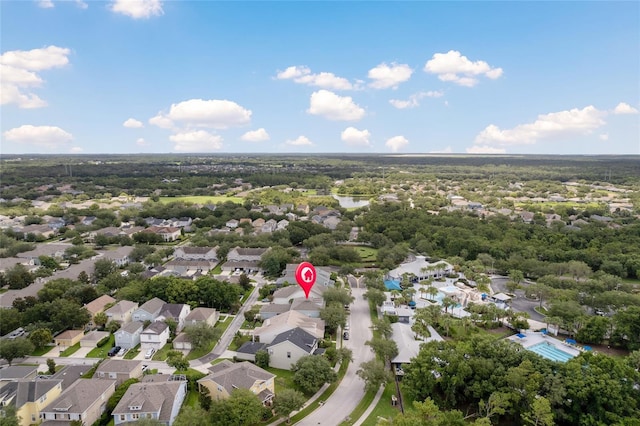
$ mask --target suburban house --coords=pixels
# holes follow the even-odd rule
[[[140,336],[143,330],[143,323],[139,321],[131,321],[123,326],[115,332],[115,345],[125,349],[131,349],[135,347],[140,344]]]
[[[16,230],[17,229],[13,229],[17,232],[23,234],[24,238],[27,239],[29,234],[32,234],[36,236],[40,236],[46,239],[52,238],[56,232],[47,225],[31,224],[33,225],[28,225]]]
[[[186,304],[176,304],[166,303],[163,307],[159,315],[156,319],[156,321],[164,321],[170,319],[176,321],[177,325],[176,332],[180,332],[184,327],[186,318],[190,314],[191,310],[190,306]]]
[[[196,325],[201,323],[205,323],[211,326],[215,326],[219,318],[219,312],[215,309],[211,308],[199,307],[194,309],[189,313],[185,319],[184,326]]]
[[[103,253],[103,258],[110,260],[115,263],[119,267],[123,267],[129,264],[131,261],[130,255],[133,250],[133,246],[121,246],[114,250],[110,250]]]
[[[23,379],[10,382],[0,387],[0,406],[3,407],[9,405],[15,407],[20,426],[28,426],[39,422],[42,409],[59,396],[62,392],[62,380],[25,380]]]
[[[0,385],[2,385],[2,382],[8,381],[12,381],[22,379],[33,379],[36,377],[38,368],[34,366],[19,366],[13,365],[5,368],[0,369]]]
[[[197,381],[200,388],[206,387],[209,390],[212,400],[219,400],[228,398],[234,389],[247,389],[258,396],[264,405],[270,405],[275,393],[275,375],[249,362],[234,363],[228,360],[225,360],[220,363],[213,365],[208,369],[212,373]]]
[[[81,337],[80,342],[80,346],[82,347],[95,348],[100,341],[111,334],[107,331],[102,331],[94,330]]]
[[[95,316],[97,314],[104,311],[107,305],[116,303],[116,299],[108,295],[103,295],[86,304],[85,307],[91,316],[91,319],[88,325],[89,325],[90,329],[94,327],[93,319]]]
[[[278,368],[287,370],[291,370],[292,364],[295,364],[298,360],[304,356],[312,355],[318,348],[318,339],[302,329],[300,327],[284,332],[276,336],[268,347],[268,352],[270,356],[269,363],[270,367]]]
[[[274,292],[272,303],[279,304],[290,304],[293,299],[293,301],[300,300],[307,300],[312,302],[321,307],[325,306],[324,303],[323,295],[327,287],[315,285],[311,288],[308,299],[306,299],[303,289],[297,285],[291,285],[279,289]]]
[[[263,254],[267,252],[271,248],[246,248],[236,247],[231,249],[227,255],[227,261],[244,261],[259,262]]]
[[[306,315],[296,311],[291,310],[265,320],[261,326],[253,330],[253,335],[255,339],[262,343],[272,343],[276,336],[282,333],[298,327],[312,335],[317,339],[322,339],[324,335],[325,324],[324,320],[317,318],[311,318]]]
[[[56,346],[60,346],[62,348],[68,348],[80,342],[80,341],[84,335],[84,330],[67,330],[54,337],[54,342]]]
[[[218,262],[217,251],[218,247],[200,247],[182,246],[176,248],[174,252],[174,259],[193,260],[204,260],[212,262]]]
[[[66,249],[72,246],[66,244],[38,244],[34,250],[18,253],[14,256],[21,259],[25,259],[28,263],[30,265],[40,266],[40,257],[44,256],[53,258],[57,260],[62,260]]]
[[[110,308],[105,312],[107,316],[109,321],[116,321],[122,324],[125,324],[131,321],[133,313],[138,307],[138,303],[133,302],[125,300],[122,300]]]
[[[168,242],[175,241],[180,238],[181,234],[181,228],[168,226],[169,227],[151,226],[140,232],[151,233],[161,236],[164,242]]]
[[[187,334],[183,332],[181,333],[180,333],[173,339],[172,344],[173,349],[178,350],[190,351],[193,347],[191,342]]]
[[[255,363],[256,353],[262,350],[267,352],[267,343],[255,342],[250,341],[246,342],[235,351],[236,352],[235,359],[245,361],[249,361]]]
[[[160,320],[152,323],[141,333],[140,337],[141,351],[145,351],[151,348],[158,350],[162,348],[167,342],[170,335],[170,331],[168,325]]]
[[[132,313],[132,320],[137,321],[145,322],[146,321],[154,321],[159,315],[162,309],[166,302],[156,297],[154,297],[146,302]]]
[[[93,378],[98,379],[103,379],[116,380],[118,385],[129,379],[141,377],[143,372],[142,369],[142,362],[134,360],[116,359],[110,358],[112,359],[106,359],[100,363],[95,371]]]
[[[91,425],[98,420],[103,412],[105,411],[108,399],[112,396],[115,390],[115,380],[93,379],[79,379],[67,388],[53,401],[44,408],[41,413],[41,419],[45,422],[52,421],[67,425],[74,420],[79,420],[85,425]]]
[[[227,221],[225,225],[228,228],[233,229],[238,227],[239,225],[239,221],[236,219],[232,219],[228,221]]]
[[[183,276],[193,275],[195,273],[200,273],[205,274],[214,269],[217,262],[206,260],[180,259],[176,258],[164,264],[164,267],[168,270],[175,271],[178,275]]]
[[[153,419],[164,425],[171,426],[179,412],[187,393],[187,381],[183,380],[172,380],[170,381],[156,381],[137,383],[132,384],[127,390],[115,408],[112,413],[115,425],[132,423],[142,419]]]
[[[298,264],[287,264],[282,277],[278,278],[275,285],[281,286],[285,284],[293,284],[297,288],[297,281],[295,277],[295,273],[298,266]],[[323,287],[332,286],[335,284],[335,281],[331,279],[331,273],[328,271],[320,267],[316,267],[316,279],[315,284],[313,288],[319,288]]]
[[[289,311],[292,305],[286,304],[281,304],[269,303],[271,304],[266,304],[261,307],[259,315],[261,320],[266,320],[271,318],[275,316]]]

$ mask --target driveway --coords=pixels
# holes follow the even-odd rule
[[[364,382],[355,374],[361,363],[373,359],[374,355],[369,346],[364,345],[366,341],[372,338],[371,324],[368,302],[362,298],[366,289],[360,288],[355,288],[351,291],[356,301],[351,305],[350,330],[350,340],[343,341],[344,346],[353,351],[353,358],[342,381],[334,393],[326,400],[325,404],[296,424],[305,426],[316,425],[334,426],[340,424],[356,407],[364,396]]]
[[[535,307],[540,306],[538,301],[529,300],[524,297],[524,291],[520,289],[515,291],[516,297],[511,300],[511,307],[514,311],[521,312],[527,312],[532,320],[539,321],[543,321],[545,317],[534,310]],[[509,280],[509,277],[497,276],[491,276],[491,285],[495,293],[501,292],[506,293],[510,292],[506,289],[506,284]]]

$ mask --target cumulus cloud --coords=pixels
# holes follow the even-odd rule
[[[289,140],[285,141],[286,146],[287,145],[294,146],[310,146],[314,145],[312,141],[310,140],[305,136],[302,135],[297,138],[293,140]]]
[[[539,140],[569,134],[588,134],[605,124],[603,117],[607,114],[592,106],[588,106],[582,109],[574,109],[539,115],[535,122],[519,125],[511,129],[504,130],[493,124],[488,126],[475,137],[475,144],[485,144],[502,146],[534,144]]]
[[[481,146],[475,145],[466,149],[466,152],[472,154],[501,154],[506,153],[506,149],[493,147],[487,145]]]
[[[22,109],[46,107],[46,102],[31,91],[35,88],[40,87],[44,82],[38,72],[67,65],[69,60],[70,49],[53,46],[48,47],[26,51],[17,50],[4,52],[0,57],[0,73],[2,77],[0,81],[0,104],[15,104]]]
[[[437,53],[425,64],[424,71],[432,74],[436,74],[441,81],[448,81],[462,86],[471,87],[478,83],[477,76],[484,76],[491,79],[498,79],[503,73],[502,68],[494,68],[484,61],[472,61],[458,51],[451,50],[446,53]]]
[[[174,150],[180,152],[209,152],[221,150],[223,140],[221,136],[213,134],[203,130],[198,130],[196,131],[188,131],[175,134],[170,136],[170,140],[175,143]]]
[[[264,128],[261,128],[256,130],[246,132],[246,133],[241,136],[241,140],[245,141],[254,142],[266,141],[270,139],[270,136]]]
[[[388,102],[393,106],[398,109],[403,109],[414,108],[420,105],[420,100],[426,97],[436,98],[442,97],[444,93],[441,91],[429,91],[425,92],[420,92],[410,95],[409,100],[404,100],[392,99]]]
[[[613,113],[617,115],[624,114],[637,114],[639,110],[626,103],[622,102],[617,105],[613,111]]]
[[[310,98],[310,107],[307,111],[309,114],[322,116],[330,120],[341,121],[355,121],[359,120],[365,116],[365,110],[356,104],[351,97],[347,96],[343,97],[326,90],[320,90],[313,93]]]
[[[282,80],[292,80],[297,83],[312,86],[335,90],[350,90],[354,88],[353,84],[346,79],[329,72],[312,73],[308,67],[304,66],[291,66],[277,73],[276,78]]]
[[[400,83],[408,81],[413,73],[413,69],[407,64],[399,64],[393,63],[389,65],[382,63],[368,71],[368,79],[374,80],[368,85],[375,89],[383,89],[392,88],[396,89]]]
[[[359,130],[354,127],[349,127],[341,132],[341,140],[349,146],[364,147],[371,147],[370,140],[371,133],[367,130]]]
[[[37,2],[39,8],[54,8],[55,5],[54,4],[52,0],[41,0]]]
[[[150,146],[150,143],[148,142],[143,138],[138,138],[136,141],[136,145],[143,147]]]
[[[149,120],[149,123],[162,128],[172,128],[177,126],[175,125],[202,127],[221,129],[249,124],[251,118],[252,112],[246,109],[234,102],[227,100],[212,100],[192,99],[175,104],[172,104],[168,113],[161,112],[157,115]]]
[[[389,139],[385,142],[385,146],[387,146],[393,152],[397,152],[408,144],[409,142],[404,136],[398,135],[400,136],[395,136]]]
[[[6,141],[21,144],[32,145],[49,149],[53,149],[65,145],[73,140],[73,136],[59,127],[53,126],[44,126],[22,125],[22,126],[5,131],[3,135]]]
[[[125,15],[134,19],[147,19],[154,16],[160,16],[164,14],[161,0],[114,0],[110,7],[113,12]]]
[[[140,128],[144,127],[144,126],[142,122],[133,118],[128,118],[123,124],[124,127],[129,128]]]

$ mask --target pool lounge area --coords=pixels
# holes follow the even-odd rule
[[[517,343],[524,347],[525,349],[535,353],[547,359],[558,362],[566,362],[580,354],[580,350],[565,343],[559,340],[541,333],[529,333],[525,335],[519,334],[509,337],[508,339]]]

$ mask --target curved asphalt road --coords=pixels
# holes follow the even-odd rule
[[[514,311],[523,312],[527,312],[532,320],[544,322],[544,316],[535,311],[533,308],[539,306],[539,301],[529,300],[524,297],[524,290],[519,289],[515,291],[516,297],[511,300],[511,307]],[[506,283],[509,281],[509,277],[497,276],[492,276],[491,279],[492,283],[491,284],[492,288],[495,293],[501,292],[505,293],[509,292],[506,287]]]
[[[318,408],[312,413],[295,425],[304,426],[319,425],[334,426],[340,424],[356,407],[364,396],[364,382],[355,374],[361,364],[375,357],[369,346],[364,345],[366,341],[372,338],[371,323],[368,302],[362,298],[366,289],[352,288],[352,294],[355,298],[355,302],[351,305],[350,326],[350,340],[343,341],[345,347],[353,350],[353,360],[350,364],[345,375],[337,389],[327,400],[324,405]]]

